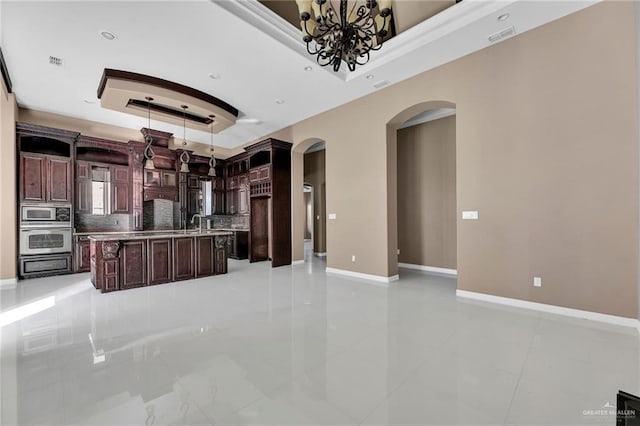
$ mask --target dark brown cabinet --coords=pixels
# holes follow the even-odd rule
[[[83,214],[91,214],[91,188],[90,165],[88,162],[81,161],[77,161],[76,166],[76,187],[75,196],[76,212]]]
[[[172,243],[171,239],[150,239],[148,246],[148,262],[149,284],[151,285],[169,282],[172,281]]]
[[[253,198],[251,201],[251,213],[252,211],[250,222],[251,226],[250,261],[253,262],[267,260],[269,256],[269,251],[268,218],[268,198]]]
[[[248,231],[233,231],[232,235],[228,237],[228,257],[239,260],[248,259]]]
[[[63,158],[49,157],[47,160],[47,165],[48,169],[46,175],[48,184],[47,189],[47,201],[66,203],[71,202],[71,184],[72,180],[71,175],[71,162],[69,158]]]
[[[173,247],[174,253],[174,281],[190,279],[195,277],[195,243],[194,238],[189,237],[187,238],[175,238]]]
[[[217,236],[215,239],[215,274],[227,274],[227,237],[221,236]]]
[[[67,203],[71,201],[71,161],[69,158],[52,156],[34,153],[20,153],[20,193],[21,201],[54,202]]]
[[[74,251],[74,272],[86,272],[90,271],[91,264],[90,247],[90,242],[88,236],[78,236],[75,238]]]
[[[147,246],[146,240],[121,241],[120,254],[120,262],[121,276],[120,289],[125,289],[143,286],[147,284],[146,274]]]
[[[21,201],[46,201],[45,172],[46,174],[46,160],[44,156],[35,154],[20,154],[21,170]]]
[[[126,214],[130,213],[130,196],[129,189],[130,185],[129,172],[129,168],[120,166],[112,166],[111,169],[112,195],[112,213],[117,213]]]
[[[213,275],[215,272],[215,236],[203,236],[197,238],[196,243],[197,254],[196,257],[196,277],[207,276]]]

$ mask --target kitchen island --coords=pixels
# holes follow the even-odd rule
[[[227,239],[232,233],[227,231],[203,230],[201,231],[179,231],[94,234],[89,236],[90,246],[91,281],[96,289],[107,292],[190,279],[227,273]]]

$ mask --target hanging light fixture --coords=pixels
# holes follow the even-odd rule
[[[188,173],[190,172],[188,164],[190,158],[189,154],[185,149],[180,156],[181,164],[180,172]],[[186,110],[188,109],[188,105],[180,105],[183,110],[183,140],[182,145],[185,146],[187,145],[186,136]]]
[[[147,135],[145,137],[145,141],[147,144],[145,148],[144,153],[145,163],[144,168],[148,170],[154,170],[155,166],[153,160],[154,152],[153,154],[152,145],[153,139],[147,131]],[[144,97],[148,105],[148,129],[151,130],[150,121],[150,109],[151,103],[154,99],[151,97]]]
[[[208,116],[212,119],[210,129],[211,144],[210,148],[211,156],[209,162],[209,166],[210,166],[208,174],[208,176],[214,177],[216,176],[216,172],[215,167],[216,161],[214,156],[213,137],[213,131],[214,119],[213,121],[214,115]]]
[[[332,65],[334,72],[338,71],[343,60],[347,65],[350,71],[354,71],[357,65],[365,65],[369,60],[371,51],[379,50],[389,30],[391,19],[391,0],[340,0],[339,11],[337,13],[332,0],[296,0],[300,15],[303,40],[306,44],[308,53],[316,55],[318,64],[322,66]]]

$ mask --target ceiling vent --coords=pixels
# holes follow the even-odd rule
[[[373,85],[374,88],[378,89],[386,86],[390,84],[391,83],[387,80],[383,80]]]
[[[57,57],[53,56],[50,56],[49,59],[49,63],[56,66],[61,66],[63,65],[63,61],[62,58]]]
[[[510,26],[512,27],[507,28],[489,36],[488,39],[491,43],[494,43],[498,41],[512,36],[516,34],[516,31],[514,26]]]

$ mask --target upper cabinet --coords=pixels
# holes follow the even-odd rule
[[[57,157],[40,154],[28,153],[20,153],[20,201],[37,202],[70,203],[72,195],[71,186],[71,162],[69,158]]]
[[[20,153],[19,186],[20,202],[29,202],[71,203],[73,195],[72,184],[72,151],[71,146],[77,137],[78,133],[21,123],[16,123],[18,146]]]
[[[75,213],[100,216],[114,214],[131,214],[133,201],[131,188],[132,182],[131,171],[129,165],[129,150],[128,145],[118,142],[84,136],[80,136],[76,145]]]

